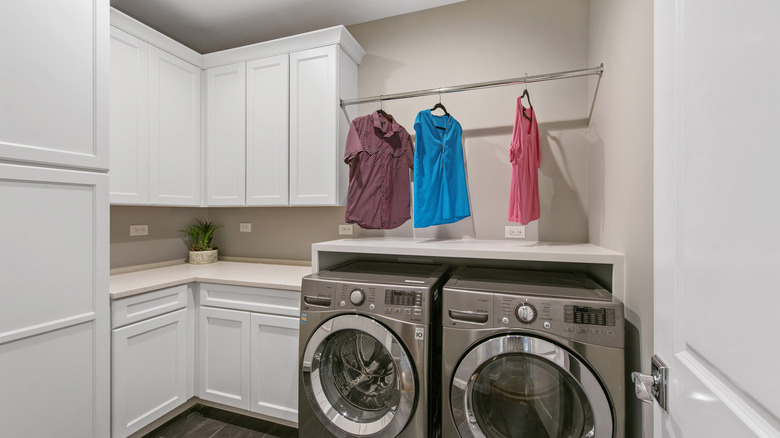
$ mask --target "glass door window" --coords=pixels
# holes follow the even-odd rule
[[[451,407],[456,424],[463,437],[515,438],[576,438],[612,436],[612,419],[610,405],[597,379],[587,367],[561,347],[541,339],[517,335],[507,335],[482,342],[468,352],[457,367],[451,389]]]
[[[323,323],[314,333],[307,344],[302,361],[302,368],[304,388],[307,398],[319,420],[337,437],[370,436],[379,438],[394,437],[405,427],[412,415],[416,402],[417,380],[409,355],[394,333],[378,322],[370,318],[358,315],[341,315]]]

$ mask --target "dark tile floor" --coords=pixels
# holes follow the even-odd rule
[[[299,438],[297,429],[274,423],[202,405],[196,405],[144,436],[143,438],[279,438]]]

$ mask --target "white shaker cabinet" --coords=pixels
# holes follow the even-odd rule
[[[201,69],[119,29],[111,27],[110,168],[110,200],[112,204],[191,206],[201,206]]]
[[[157,205],[188,206],[199,206],[201,202],[201,148],[200,133],[201,105],[200,99],[201,87],[201,69],[152,46],[150,52],[150,83],[149,170],[150,204]]]
[[[192,375],[194,331],[190,327],[190,299],[187,284],[171,287],[112,301],[112,437],[119,438],[129,436],[186,401],[194,392]]]
[[[344,112],[339,108],[340,98],[346,99],[356,97],[357,65],[336,44],[322,47],[290,53],[290,205],[299,206],[312,205],[329,206],[346,204],[347,169],[342,160],[349,124],[354,115],[354,108],[348,107]]]
[[[200,398],[249,411],[250,405],[249,393],[250,371],[250,314],[246,312],[218,308],[200,307],[199,335],[200,355],[199,365],[200,385]]]
[[[181,309],[176,311],[127,326],[113,331],[113,421],[112,436],[116,438],[129,436],[187,400],[187,380],[189,361],[187,357],[187,309]]]
[[[246,62],[247,84],[246,178],[246,206],[284,206],[288,204],[289,99],[289,55],[284,54]]]
[[[246,149],[245,144],[246,116],[246,71],[244,62],[213,68],[206,71],[207,130],[206,181],[206,204],[210,206],[242,206],[245,202]]]
[[[110,130],[110,198],[112,203],[125,204],[148,204],[148,194],[149,112],[148,108],[149,96],[149,44],[119,29],[111,27],[111,59]]]
[[[298,378],[298,353],[299,317],[251,313],[251,393],[252,411],[272,417],[297,422]]]

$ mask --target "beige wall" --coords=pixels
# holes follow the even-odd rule
[[[588,56],[588,2],[565,0],[470,0],[461,3],[353,26],[348,29],[368,53],[359,68],[359,96],[366,96],[448,86],[590,67]],[[183,209],[152,207],[112,207],[112,268],[186,257],[186,249],[177,230],[185,227],[195,216],[212,219],[227,226],[215,235],[223,254],[231,256],[310,260],[310,243],[340,238],[336,226],[343,222],[344,208],[271,208]],[[540,174],[541,219],[526,226],[529,240],[588,242],[587,197],[588,193],[587,120],[590,105],[587,77],[532,84],[528,87],[538,116],[543,159]],[[462,126],[472,216],[455,224],[414,230],[411,220],[397,229],[385,232],[357,230],[356,236],[383,235],[417,237],[503,239],[507,214],[511,168],[508,157],[516,99],[523,91],[522,85],[443,95],[442,102]],[[437,96],[386,102],[384,106],[412,135],[415,114],[439,101]],[[150,223],[150,236],[129,238],[129,223]],[[252,222],[253,233],[238,233],[238,222]],[[374,111],[378,104],[366,104],[357,108],[360,115]]]
[[[627,320],[637,329],[629,332],[630,338],[628,356],[633,362],[629,371],[641,368],[648,372],[653,343],[653,0],[630,1],[616,0],[590,0],[590,63],[604,62],[606,71],[601,81],[591,80],[591,92],[596,94],[588,133],[589,153],[588,205],[590,242],[626,254],[626,279],[625,296],[621,297],[626,306]],[[649,425],[646,421],[645,436],[651,436]]]

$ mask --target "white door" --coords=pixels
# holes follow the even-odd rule
[[[285,54],[247,62],[247,141],[246,146],[247,172],[246,183],[247,189],[246,202],[247,206],[286,206],[288,202],[289,101],[289,55]]]
[[[338,111],[339,107],[338,92],[338,46],[334,45],[290,53],[290,204],[295,206],[304,205],[337,205],[339,196],[339,165],[343,165],[339,146]]]
[[[189,362],[187,355],[188,338],[187,327],[187,308],[113,330],[112,335],[112,384],[112,434],[114,438],[125,437],[139,430],[187,400],[187,374]]]
[[[206,167],[206,206],[243,206],[245,202],[246,106],[246,70],[244,62],[229,65],[212,68],[206,71],[207,91],[207,137],[206,148],[207,152]]]
[[[299,318],[286,316],[252,313],[251,318],[252,330],[251,337],[251,387],[252,411],[294,422],[298,419],[298,349]]]
[[[199,337],[200,353],[199,369],[200,377],[200,398],[247,410],[250,410],[250,313],[239,311],[205,307],[200,307]]]
[[[714,2],[706,0],[655,0],[655,10],[655,351],[669,367],[668,413],[654,407],[655,437],[780,437],[780,384],[777,318],[780,296],[776,274],[780,257],[780,125],[778,121],[780,50],[780,3],[772,1]]]
[[[157,205],[200,206],[201,157],[200,132],[201,105],[200,100],[201,86],[200,69],[155,47],[150,47],[149,156],[149,203]]]
[[[115,204],[147,204],[148,200],[149,88],[148,84],[149,72],[149,44],[116,28],[111,27],[111,70],[110,83],[111,89],[110,100],[110,203]]]

